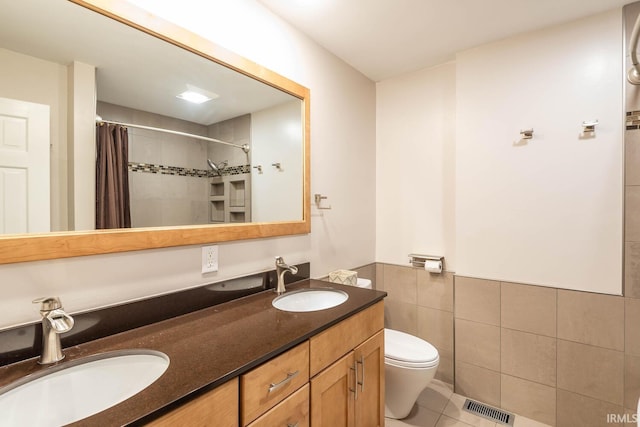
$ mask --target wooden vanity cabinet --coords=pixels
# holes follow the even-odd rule
[[[353,371],[355,360],[353,352],[351,352],[311,379],[311,426],[355,426],[355,412],[354,408],[355,400],[352,396],[354,389],[355,376]]]
[[[310,339],[311,349],[311,372],[318,372],[311,380],[311,427],[323,426],[372,427],[384,425],[384,354],[383,303],[380,302]],[[337,359],[337,361],[326,367],[326,365]]]
[[[257,367],[240,377],[240,384],[241,390],[240,401],[241,425],[246,426],[267,411],[282,401],[309,381],[309,341],[305,342]]]
[[[194,426],[205,427],[238,427],[239,423],[238,415],[239,409],[238,395],[239,393],[239,382],[237,378],[227,382],[216,388],[188,402],[174,410],[147,424],[154,427]]]
[[[248,425],[248,427],[269,427],[280,426],[285,427],[289,426],[304,427],[309,427],[309,383],[305,385],[264,414]]]
[[[346,319],[248,372],[193,400],[152,422],[152,426],[196,425],[201,426],[232,427],[240,426],[247,427],[295,426],[300,427],[384,427],[384,308],[381,300],[374,305]]]

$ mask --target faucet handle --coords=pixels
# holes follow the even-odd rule
[[[33,300],[32,303],[37,304],[41,304],[40,311],[49,311],[62,308],[61,300],[57,297],[44,297]]]

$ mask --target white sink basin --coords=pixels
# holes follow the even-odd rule
[[[147,350],[106,353],[72,361],[26,377],[0,389],[0,425],[5,426],[60,426],[82,419],[106,409],[133,396],[147,387],[162,375],[169,366],[169,358],[163,353]]]
[[[271,304],[276,308],[284,311],[295,312],[306,312],[322,310],[337,306],[348,300],[348,294],[340,290],[328,288],[312,288],[310,289],[304,289],[288,292],[275,298]]]

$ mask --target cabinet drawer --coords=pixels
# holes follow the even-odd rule
[[[309,385],[307,384],[253,422],[247,427],[285,427],[289,426],[304,427],[309,427]]]
[[[307,341],[247,373],[241,376],[240,382],[241,388],[241,416],[242,424],[246,425],[271,408],[309,381],[309,343]]]
[[[238,427],[238,380],[236,378],[188,402],[176,409],[147,424],[154,427],[163,427],[184,426],[188,425],[206,427]]]
[[[310,375],[314,376],[322,370],[372,336],[377,332],[384,328],[384,309],[383,300],[374,305],[335,325],[319,334],[310,338]]]

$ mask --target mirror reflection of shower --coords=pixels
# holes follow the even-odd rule
[[[211,159],[207,159],[207,162],[209,166],[217,175],[218,176],[222,176],[222,172],[226,167],[228,165],[228,161],[226,160],[221,162],[217,164],[212,161]]]

